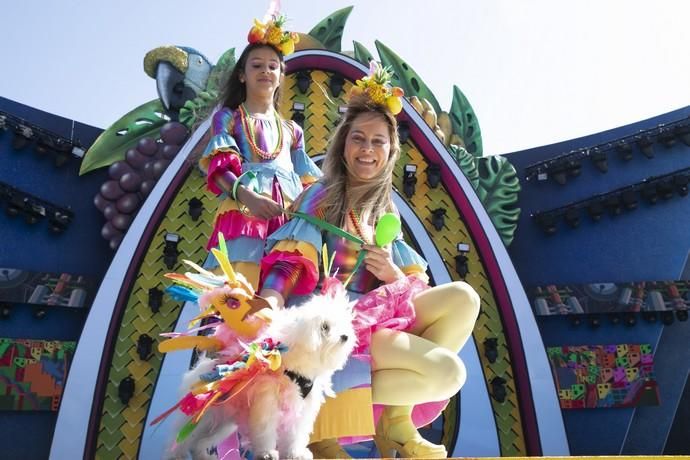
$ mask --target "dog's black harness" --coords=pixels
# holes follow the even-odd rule
[[[313,385],[313,381],[305,377],[290,370],[286,369],[284,372],[290,379],[298,385],[300,389],[300,393],[303,398],[306,398],[312,389]]]

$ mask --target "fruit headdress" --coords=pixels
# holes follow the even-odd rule
[[[262,23],[257,19],[254,20],[254,25],[250,30],[248,36],[248,43],[253,44],[257,43],[271,45],[284,56],[286,56],[294,52],[295,44],[299,41],[299,37],[297,33],[283,30],[287,18],[279,12],[280,6],[280,1],[272,1]]]
[[[402,109],[402,98],[404,95],[402,88],[391,86],[392,70],[388,67],[383,67],[377,62],[373,60],[370,63],[369,74],[356,82],[350,91],[350,97],[356,96],[359,97],[364,96],[368,97],[373,103],[386,107],[393,115],[397,115]]]

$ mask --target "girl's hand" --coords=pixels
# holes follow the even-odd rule
[[[362,249],[366,251],[364,262],[366,269],[380,280],[387,284],[406,277],[400,269],[392,260],[390,245],[381,248],[374,245],[363,245]]]
[[[283,208],[277,203],[271,199],[262,195],[256,193],[242,186],[240,186],[237,191],[238,199],[243,205],[247,207],[251,214],[256,217],[267,220],[273,217],[280,216],[283,212]]]

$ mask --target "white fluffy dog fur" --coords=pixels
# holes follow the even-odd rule
[[[332,396],[331,377],[334,372],[343,368],[356,343],[356,338],[352,323],[353,314],[345,293],[342,291],[335,295],[315,295],[302,305],[274,312],[272,322],[260,335],[259,340],[269,337],[286,345],[289,349],[282,354],[281,368],[275,373],[268,372],[259,375],[229,403],[212,407],[201,419],[198,425],[185,441],[174,447],[170,454],[175,458],[185,458],[188,452],[196,459],[217,458],[209,453],[210,449],[238,429],[242,439],[242,444],[252,450],[255,459],[276,459],[281,458],[312,459],[312,455],[307,447],[316,417],[326,395]],[[183,387],[187,392],[200,375],[213,371],[215,365],[223,360],[202,358],[194,368],[184,376]],[[283,370],[289,370],[312,381],[313,387],[306,397],[302,397],[300,388]]]

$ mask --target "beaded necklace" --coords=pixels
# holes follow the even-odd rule
[[[278,133],[278,138],[276,147],[274,151],[270,153],[263,150],[257,145],[254,130],[252,125],[248,119],[249,116],[243,104],[240,104],[239,109],[242,127],[248,140],[249,145],[252,151],[261,158],[265,160],[272,160],[276,158],[282,149],[283,143],[283,130],[282,123],[278,114],[274,108],[274,112]]]
[[[357,235],[368,244],[370,243],[363,233],[361,226],[361,221],[359,217],[352,208],[348,211],[348,215]]]

